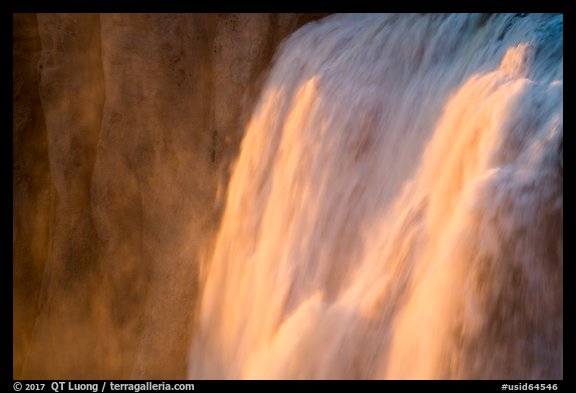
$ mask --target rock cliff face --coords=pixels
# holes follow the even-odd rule
[[[219,222],[231,166],[239,148],[243,132],[264,76],[281,41],[301,25],[322,16],[321,14],[15,14],[13,20],[13,126],[14,378],[184,378],[189,339],[200,277],[202,254],[210,252],[210,243]]]

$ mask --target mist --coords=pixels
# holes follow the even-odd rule
[[[563,15],[535,14],[17,14],[13,15],[13,207],[14,379],[563,379]]]

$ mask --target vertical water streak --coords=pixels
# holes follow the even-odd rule
[[[284,44],[271,70],[259,104],[247,128],[229,188],[224,216],[212,258],[208,262],[189,365],[190,378],[340,378],[562,378],[562,313],[563,215],[561,147],[563,136],[562,15],[372,15],[335,15],[302,27]]]

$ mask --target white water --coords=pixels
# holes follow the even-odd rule
[[[563,378],[562,356],[563,181],[562,170],[563,98],[562,15],[336,15],[301,28],[283,45],[246,132],[229,187],[225,213],[212,258],[204,265],[203,288],[189,364],[190,378],[309,379],[402,378]]]

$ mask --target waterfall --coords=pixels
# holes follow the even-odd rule
[[[330,16],[302,27],[287,40],[277,54],[245,134],[229,185],[223,218],[211,255],[202,266],[202,286],[189,359],[189,378],[264,379],[555,379],[563,376],[563,15],[537,14],[404,14],[400,15],[354,14]]]

